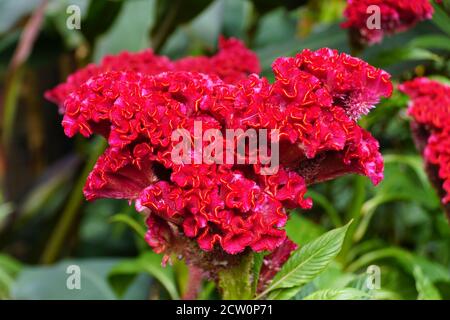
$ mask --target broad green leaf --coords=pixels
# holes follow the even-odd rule
[[[357,277],[351,273],[344,272],[341,264],[333,260],[328,267],[312,281],[305,285],[301,289],[295,296],[294,300],[301,300],[307,296],[317,291],[328,289],[341,289],[346,287],[350,287],[361,290],[361,288],[354,285],[352,285]]]
[[[277,45],[282,44],[288,39],[296,39],[296,31],[298,16],[291,14],[283,8],[278,8],[268,13],[255,22],[257,25],[253,27],[257,29],[254,31],[253,40],[254,45],[259,48],[276,48]],[[269,67],[269,65],[263,65],[263,67]]]
[[[194,2],[191,2],[183,0],[157,0],[155,8],[155,22],[151,32],[152,36],[152,45],[157,53],[164,45],[168,39],[174,32],[178,26],[186,23],[190,21],[198,15],[209,9],[203,10],[211,4],[216,5],[212,0],[198,0]]]
[[[227,0],[222,2],[224,6],[223,13],[223,34],[226,36],[232,36],[244,39],[246,33],[246,29],[248,28],[251,21],[252,7],[250,3],[246,1],[236,0]]]
[[[150,29],[154,23],[154,0],[141,0],[137,1],[125,1],[117,19],[107,33],[101,36],[97,42],[94,55],[94,60],[99,61],[105,54],[114,54],[124,50],[133,51],[138,51],[150,46],[149,35]]]
[[[258,48],[256,51],[260,58],[261,64],[266,75],[267,74],[271,74],[270,67],[276,58],[282,56],[290,56],[307,48],[314,50],[324,47],[334,48],[339,50],[343,50],[347,49],[347,32],[341,28],[336,24],[327,25],[310,34],[306,39],[289,39],[282,43],[272,44],[262,48]]]
[[[300,287],[311,281],[327,267],[330,262],[334,259],[341,249],[347,230],[350,223],[345,226],[328,232],[297,250],[291,256],[275,276],[269,286],[257,297],[260,298],[268,294],[273,290],[287,288]]]
[[[409,45],[413,47],[417,47],[429,49],[440,49],[450,51],[450,40],[449,36],[435,34],[431,35],[426,35],[414,38],[409,44]]]
[[[130,282],[137,275],[144,272],[149,274],[158,280],[167,291],[172,299],[179,299],[179,294],[177,290],[173,271],[170,266],[162,267],[162,256],[151,252],[146,252],[137,258],[123,261],[113,267],[109,273],[108,277],[111,284],[118,294],[122,295]]]
[[[447,34],[450,35],[450,18],[448,14],[437,4],[433,2],[434,11],[432,22],[437,26],[443,31]]]
[[[2,0],[0,3],[0,34],[7,32],[20,18],[25,16],[29,14],[40,4],[41,0]]]
[[[10,297],[10,292],[12,284],[13,286],[14,279],[17,275],[21,269],[21,264],[14,259],[4,254],[0,254],[0,299],[6,299]]]
[[[277,289],[275,290],[270,293],[268,299],[273,300],[288,300],[292,298],[297,295],[297,293],[301,290],[302,286],[296,286],[294,287],[289,288]]]
[[[117,259],[95,259],[83,260],[67,260],[51,266],[24,267],[12,287],[12,299],[39,300],[55,300],[53,299],[72,300],[84,299],[109,300],[116,299],[116,296],[106,280],[106,276],[111,267],[117,263]],[[80,271],[81,289],[70,289],[67,285],[69,275],[67,267],[71,265],[77,265]]]
[[[1,268],[10,274],[15,275],[13,276],[17,275],[20,271],[22,267],[21,263],[13,258],[9,256],[4,254],[0,254],[0,268]]]
[[[199,292],[198,300],[204,300],[215,299],[212,296],[215,291],[216,287],[216,285],[214,281],[208,281],[203,287],[200,293]]]
[[[439,292],[430,280],[423,272],[420,267],[416,266],[415,266],[413,271],[414,277],[416,280],[416,288],[418,292],[418,300],[440,300],[441,298]]]
[[[346,287],[351,280],[356,276],[350,273],[345,273],[342,268],[341,264],[334,261],[333,260],[324,272],[323,272],[312,281],[316,288],[320,289],[333,288],[342,288]]]
[[[294,211],[290,213],[290,218],[287,223],[286,227],[286,231],[290,239],[299,245],[303,245],[317,238],[327,231],[320,225],[311,221],[304,216],[304,213]]]
[[[344,288],[340,289],[328,289],[317,291],[306,297],[302,300],[360,300],[367,299],[371,296],[366,292],[352,288]]]
[[[369,62],[374,65],[383,68],[399,63],[407,61],[414,61],[429,60],[437,62],[442,62],[442,58],[430,51],[422,48],[413,47],[407,46],[398,47],[380,52],[380,53]]]
[[[215,44],[220,36],[224,17],[224,2],[220,1],[215,1],[198,15],[189,25],[188,30],[189,33],[194,34],[197,41],[201,41],[208,44]]]
[[[111,30],[113,24],[115,24],[119,14],[121,13],[126,2],[131,2],[129,1],[92,0],[90,0],[86,15],[82,11],[82,22],[81,31],[89,43],[94,43],[100,35],[104,34],[107,31]],[[140,2],[138,1],[130,1],[133,2]]]

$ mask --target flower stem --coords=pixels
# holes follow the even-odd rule
[[[219,271],[219,286],[222,292],[222,298],[225,300],[247,300],[252,298],[251,274],[253,263],[253,254],[250,253],[243,256],[239,264]]]
[[[186,291],[181,299],[186,300],[196,300],[201,289],[202,281],[202,271],[201,269],[194,266],[189,266],[189,277],[186,289]]]

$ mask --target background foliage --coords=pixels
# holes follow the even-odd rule
[[[339,27],[345,2],[340,0],[295,1],[241,0],[48,0],[45,8],[41,6],[42,20],[38,22],[41,0],[1,0],[0,5],[0,78],[1,124],[0,175],[2,186],[0,197],[0,298],[27,299],[157,299],[182,297],[186,288],[187,270],[183,262],[177,261],[171,266],[161,269],[161,257],[152,253],[143,241],[144,225],[138,214],[125,201],[103,200],[87,203],[80,192],[86,176],[104,146],[101,140],[69,140],[64,135],[56,107],[43,99],[43,92],[63,80],[69,73],[91,61],[98,61],[106,54],[126,50],[135,51],[151,46],[159,53],[174,58],[215,52],[218,35],[233,36],[243,39],[260,57],[264,75],[272,78],[270,64],[276,57],[294,54],[304,48],[316,49],[325,46],[351,53],[346,32]],[[422,161],[411,140],[406,97],[396,91],[390,100],[385,101],[361,122],[380,142],[386,165],[384,181],[375,189],[366,178],[350,176],[316,186],[308,192],[316,203],[311,211],[293,213],[287,227],[290,237],[307,251],[327,230],[344,226],[353,218],[339,254],[331,250],[326,264],[306,279],[303,273],[286,282],[274,282],[269,298],[320,299],[450,299],[450,229],[438,199],[423,170]],[[438,8],[432,21],[423,22],[411,30],[386,39],[380,44],[359,52],[354,52],[375,66],[384,68],[392,74],[396,83],[422,74],[449,83],[450,29],[449,1],[443,1],[446,9]],[[78,264],[83,271],[82,290],[66,290],[66,266]],[[66,26],[68,4],[77,4],[82,12],[81,30],[68,30]],[[381,268],[381,290],[368,290],[365,284],[367,267],[374,264]],[[211,299],[219,297],[214,283],[205,281],[199,299]],[[16,50],[22,35],[31,34],[20,55]]]

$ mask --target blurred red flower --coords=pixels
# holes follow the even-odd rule
[[[400,90],[410,96],[411,100],[408,113],[414,118],[412,126],[415,139],[420,151],[423,152],[423,156],[427,165],[427,171],[434,185],[441,191],[442,201],[447,207],[450,203],[450,86],[425,78],[417,78],[400,85]]]
[[[382,41],[384,35],[389,35],[404,31],[412,27],[420,21],[432,18],[433,12],[433,8],[429,0],[349,0],[344,13],[346,20],[342,25],[342,27],[351,29],[352,33],[359,43],[371,45]],[[380,15],[376,18],[374,15]],[[376,24],[378,19],[379,25]]]

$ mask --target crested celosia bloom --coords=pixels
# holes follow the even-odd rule
[[[63,114],[64,108],[63,104],[68,95],[93,76],[108,71],[130,71],[143,73],[148,75],[152,75],[167,71],[192,71],[204,73],[217,76],[227,83],[234,83],[244,78],[251,73],[260,73],[260,68],[259,61],[254,53],[247,49],[241,41],[233,38],[227,39],[219,38],[219,50],[217,54],[211,57],[198,56],[185,58],[175,61],[171,61],[167,57],[155,55],[151,49],[148,49],[137,53],[123,52],[117,55],[108,55],[104,57],[99,65],[91,64],[77,71],[68,77],[66,82],[59,85],[53,89],[46,92],[45,97],[49,100],[59,105]]]
[[[349,0],[344,13],[346,19],[342,26],[351,30],[352,34],[358,42],[365,44],[371,45],[379,42],[383,39],[384,35],[389,35],[404,31],[412,27],[420,21],[432,18],[433,12],[433,8],[429,0]],[[381,25],[377,26],[372,23],[371,17],[379,12],[379,23]],[[370,6],[377,6],[379,11],[372,11]]]
[[[401,85],[399,89],[410,96],[411,100],[409,108],[409,113],[414,119],[412,126],[414,136],[417,145],[419,149],[423,154],[427,167],[427,171],[433,183],[438,189],[442,197],[442,201],[450,215],[450,107],[450,86],[425,78],[417,78]]]
[[[393,92],[389,75],[357,58],[329,49],[315,51],[305,50],[292,58],[279,58],[272,64],[276,82],[271,83],[255,74],[260,69],[256,56],[235,40],[222,40],[222,50],[214,57],[187,58],[173,62],[147,51],[134,54],[127,53],[105,59],[100,66],[89,66],[68,79],[66,83],[49,92],[46,96],[60,104],[60,110],[64,113],[63,126],[66,134],[71,137],[78,133],[86,137],[95,134],[103,135],[110,144],[89,175],[84,190],[87,199],[112,198],[134,201],[137,209],[145,214],[148,228],[146,240],[156,252],[174,252],[187,255],[194,243],[205,252],[213,251],[218,255],[239,253],[249,248],[254,251],[272,251],[287,241],[284,229],[290,208],[311,208],[312,200],[305,197],[307,185],[350,173],[367,175],[375,185],[383,178],[383,163],[377,140],[356,123],[357,119],[375,105],[382,96],[387,97]],[[173,130],[186,129],[194,140],[194,123],[200,120],[204,129],[216,129],[221,132],[227,129],[277,129],[281,156],[278,171],[272,175],[262,175],[265,164],[177,164],[170,155],[178,141],[171,140]],[[288,259],[283,249],[283,260]],[[204,148],[210,143],[203,140]]]

